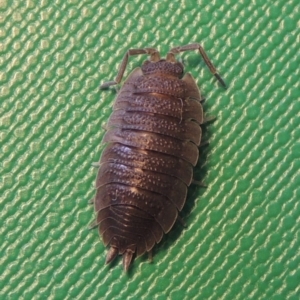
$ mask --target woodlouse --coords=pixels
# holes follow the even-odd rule
[[[97,215],[94,226],[99,228],[105,246],[110,246],[107,256],[106,263],[110,263],[118,254],[123,255],[123,267],[127,271],[135,256],[139,256],[147,252],[151,256],[154,245],[160,242],[164,234],[170,231],[185,203],[188,187],[193,179],[193,168],[197,162],[199,153],[198,148],[201,141],[201,125],[204,121],[200,92],[194,79],[189,73],[184,74],[184,66],[174,58],[176,53],[191,50],[199,50],[206,64],[212,73],[225,88],[224,82],[211,62],[201,45],[196,43],[171,49],[165,59],[161,59],[158,51],[153,48],[131,49],[126,52],[115,80],[104,83],[100,88],[105,88],[120,83],[130,55],[148,54],[151,58],[144,62],[142,66],[133,70],[118,93],[112,112],[106,127],[107,131],[102,141],[107,144],[101,156],[100,162],[96,164],[99,168],[96,184],[97,191],[94,201],[95,210]]]

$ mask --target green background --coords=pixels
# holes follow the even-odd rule
[[[256,0],[142,1],[45,0],[35,1],[0,0],[0,130],[1,140],[0,165],[0,299],[269,299],[300,299],[300,160],[299,15],[299,0]],[[124,273],[119,258],[111,267],[104,265],[106,250],[99,238],[97,230],[89,231],[88,226],[94,218],[93,207],[87,203],[94,195],[94,182],[97,170],[90,167],[92,162],[98,161],[102,149],[100,145],[104,132],[101,126],[108,120],[116,93],[113,89],[100,92],[98,88],[101,82],[114,79],[123,55],[128,48],[157,47],[164,56],[170,47],[187,44],[193,42],[201,43],[229,86],[227,90],[222,89],[208,70],[197,51],[182,54],[186,69],[194,76],[207,100],[204,105],[207,115],[217,115],[217,120],[206,129],[205,136],[211,144],[201,151],[201,157],[195,172],[196,179],[205,180],[208,189],[191,187],[186,205],[182,213],[187,229],[177,224],[155,249],[153,264],[148,263],[147,257],[138,258],[128,274]],[[131,58],[127,71],[141,64],[146,57]]]

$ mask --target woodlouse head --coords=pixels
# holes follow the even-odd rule
[[[182,63],[178,62],[171,62],[164,60],[166,59],[162,59],[158,61],[145,61],[142,66],[142,70],[145,75],[156,74],[169,75],[180,78],[182,77],[184,71],[184,67]]]

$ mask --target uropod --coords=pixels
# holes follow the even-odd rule
[[[181,52],[192,50],[198,50],[212,74],[216,77],[224,88],[226,85],[200,44],[189,44],[173,48],[167,53],[166,59],[161,59],[158,51],[153,48],[131,49],[126,52],[115,80],[106,82],[100,88],[106,88],[120,83],[126,68],[129,56],[145,54],[149,55],[149,59],[144,62],[141,67],[134,69],[125,81],[117,95],[111,115],[106,126],[106,133],[102,141],[106,146],[97,165],[99,170],[96,181],[96,195],[93,201],[96,214],[96,219],[92,226],[99,228],[104,244],[110,247],[107,256],[106,263],[110,263],[117,255],[123,255],[123,267],[127,271],[134,258],[147,252],[151,258],[154,245],[160,242],[163,236],[171,230],[185,203],[188,189],[193,180],[193,168],[197,163],[202,132],[201,126],[205,121],[201,103],[204,99],[201,95],[194,78],[188,73],[184,73],[184,68],[182,63],[176,60],[175,55]]]

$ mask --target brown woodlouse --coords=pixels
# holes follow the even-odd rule
[[[187,189],[193,180],[193,168],[197,162],[199,153],[198,148],[201,141],[201,125],[204,121],[200,92],[194,79],[189,73],[184,74],[184,65],[175,59],[175,54],[185,51],[198,50],[212,73],[225,88],[224,82],[211,62],[201,45],[195,43],[171,49],[165,59],[161,59],[158,51],[153,48],[131,49],[125,54],[115,81],[110,81],[102,84],[100,88],[106,88],[120,83],[130,55],[148,54],[151,58],[144,62],[142,66],[134,69],[124,83],[116,98],[112,113],[106,127],[107,131],[102,142],[107,144],[100,161],[95,165],[100,167],[96,182],[96,194],[94,204],[97,217],[92,226],[98,227],[105,246],[110,246],[107,256],[106,263],[110,263],[118,254],[123,256],[123,267],[127,271],[135,256],[139,256],[147,252],[152,258],[152,249],[173,226],[186,201]]]

